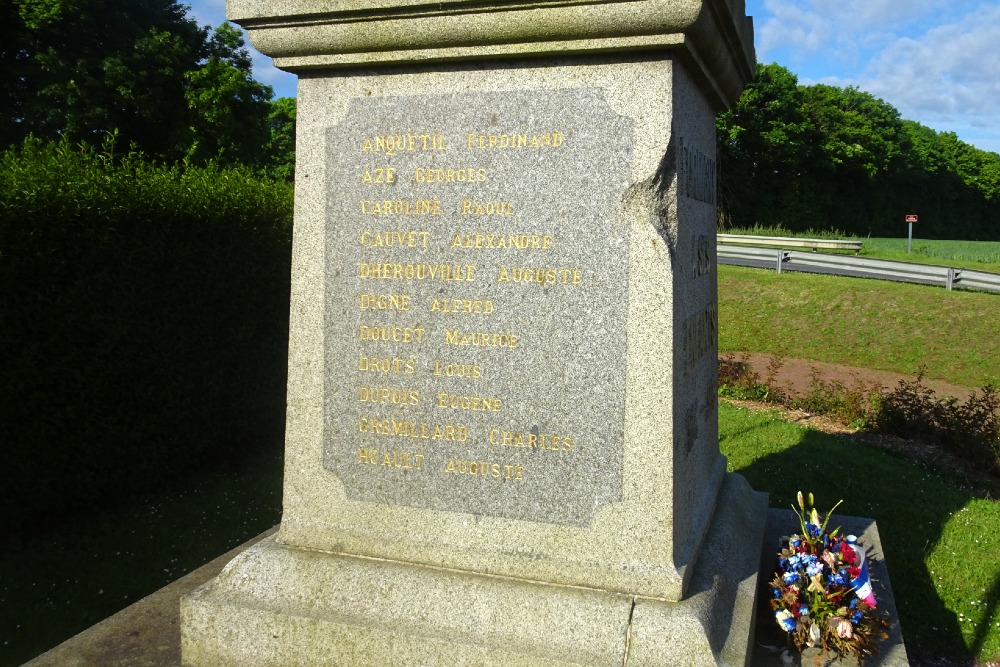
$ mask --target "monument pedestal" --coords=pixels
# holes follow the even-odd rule
[[[737,2],[722,0],[631,0],[585,4],[455,2],[447,8],[398,0],[336,2],[229,0],[230,13],[279,65],[299,69],[295,219],[283,518],[277,538],[249,551],[183,604],[183,646],[186,665],[685,665],[746,665],[765,501],[737,477],[726,475],[717,433],[717,347],[715,114],[738,94],[750,73],[749,24]]]
[[[686,599],[676,602],[609,592],[299,549],[278,544],[275,537],[268,538],[234,560],[217,579],[182,601],[184,664],[222,667],[298,665],[307,666],[386,665],[534,667],[605,666],[745,665],[748,656],[757,583],[759,548],[767,508],[765,495],[753,492],[740,476],[728,476]]]

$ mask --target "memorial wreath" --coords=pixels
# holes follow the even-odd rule
[[[813,494],[808,494],[808,504],[800,491],[797,495],[800,533],[782,539],[782,547],[778,557],[778,568],[770,584],[772,595],[770,602],[777,623],[800,652],[811,647],[820,648],[823,653],[834,652],[840,657],[854,656],[860,662],[878,652],[877,640],[887,636],[888,621],[877,611],[864,550],[854,535],[841,536],[839,527],[828,532],[827,524],[838,503],[822,518],[815,508]]]

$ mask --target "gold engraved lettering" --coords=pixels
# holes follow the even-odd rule
[[[455,377],[463,377],[471,379],[477,379],[481,377],[482,373],[482,367],[478,364],[456,363],[443,363],[438,359],[434,359],[434,376]]]
[[[415,422],[376,417],[360,417],[358,421],[358,432],[367,434],[385,437],[399,437],[458,442],[465,442],[468,438],[468,428],[461,424],[431,424],[424,422]]]
[[[474,277],[476,265],[445,264],[359,263],[359,277],[363,279],[437,281],[474,281]]]
[[[361,152],[369,152],[380,153],[390,156],[398,152],[437,151],[447,150],[444,134],[382,134],[364,137],[362,141]]]
[[[396,170],[392,168],[375,168],[373,169],[366,169],[361,179],[363,183],[396,183]]]
[[[449,459],[444,469],[446,473],[498,479],[508,479],[519,480],[523,479],[524,466],[502,464],[490,461],[469,461],[462,459]]]
[[[424,454],[405,451],[386,451],[373,448],[358,448],[358,464],[364,464],[389,466],[404,469],[422,470]]]
[[[449,329],[445,328],[445,342],[452,345],[482,347],[517,348],[520,340],[518,336],[511,333],[493,332],[464,332],[458,329]]]
[[[360,208],[362,215],[403,216],[416,216],[441,215],[441,209],[440,200],[360,200]]]
[[[467,133],[467,148],[480,150],[493,149],[526,149],[557,148],[562,146],[566,140],[562,132],[556,132],[537,134],[518,133],[496,134],[485,134]]]
[[[360,235],[360,245],[367,247],[407,247],[414,248],[419,247],[428,248],[429,231],[407,230],[393,231],[387,230],[383,231],[363,230]]]
[[[518,234],[500,235],[483,233],[475,234],[455,234],[451,243],[451,248],[478,249],[497,249],[536,250],[550,250],[552,243],[552,236],[548,235],[528,234]]]
[[[404,406],[415,406],[419,405],[419,391],[414,389],[378,386],[358,387],[358,401],[362,402],[382,404],[390,404]]]
[[[358,338],[361,340],[372,341],[387,341],[402,343],[422,343],[426,328],[420,327],[386,326],[376,326],[360,325]]]
[[[575,442],[573,437],[557,434],[536,433],[532,431],[527,432],[507,431],[493,428],[489,433],[489,441],[492,445],[531,449],[544,450],[556,452],[568,452],[574,448]]]
[[[502,399],[498,397],[462,396],[457,395],[446,392],[440,392],[438,395],[437,407],[442,408],[448,408],[472,411],[502,411]]]
[[[419,167],[414,170],[414,181],[421,183],[478,183],[487,181],[487,170],[483,168],[476,168],[472,167],[455,169],[456,168],[437,168]]]
[[[410,296],[405,294],[359,294],[359,306],[361,310],[404,311],[408,311],[410,304]]]
[[[360,356],[358,370],[362,372],[368,372],[376,374],[400,374],[411,375],[415,373],[416,365],[416,361],[415,357],[401,358],[392,357],[394,358]]]
[[[435,298],[429,309],[432,312],[448,313],[457,314],[461,313],[480,314],[493,314],[495,307],[493,300],[465,299],[439,299]]]
[[[471,200],[462,200],[461,205],[461,214],[471,216],[507,216],[514,215],[511,201],[495,201],[479,202]]]
[[[582,284],[581,270],[576,268],[562,267],[534,267],[530,268],[514,267],[501,267],[497,280],[498,283],[507,282],[543,285],[551,284],[570,285],[577,285]]]

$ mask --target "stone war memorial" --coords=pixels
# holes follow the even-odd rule
[[[718,446],[716,387],[717,340],[715,114],[734,101],[753,72],[752,27],[741,0],[453,0],[228,0],[228,14],[278,66],[299,74],[296,191],[283,520],[278,532],[235,558],[216,579],[181,601],[184,665],[561,666],[748,665],[767,499],[727,469]]]

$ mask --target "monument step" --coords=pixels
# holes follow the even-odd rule
[[[583,667],[745,667],[752,633],[751,621],[758,584],[759,547],[764,533],[767,495],[753,491],[741,476],[727,475],[717,507],[691,580],[690,596],[679,602],[578,587],[565,586],[295,548],[280,544],[275,535],[248,549],[215,579],[182,601],[183,644],[186,667],[370,666]]]

